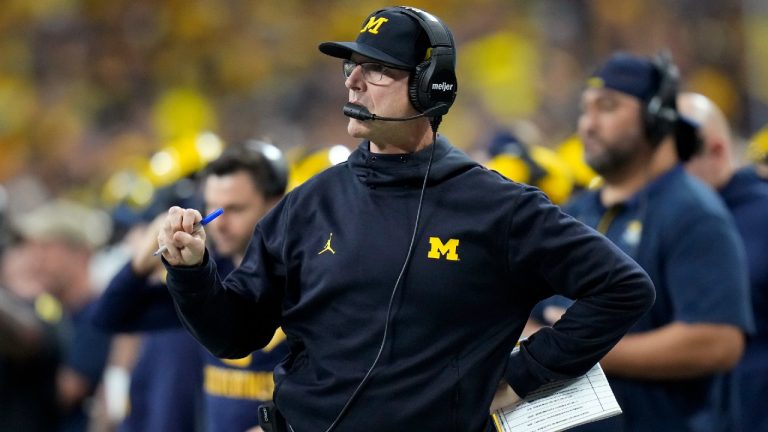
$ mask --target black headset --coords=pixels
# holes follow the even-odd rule
[[[426,33],[430,44],[430,52],[428,58],[416,66],[409,79],[409,98],[412,105],[420,112],[430,110],[429,117],[435,117],[445,115],[456,98],[457,90],[457,81],[455,73],[456,57],[453,37],[449,29],[436,17],[419,9],[399,5],[398,10],[414,19]]]
[[[271,143],[255,139],[238,142],[227,148],[217,159],[213,161],[198,175],[202,178],[223,171],[232,172],[243,169],[247,171],[266,199],[281,197],[285,192],[288,181],[288,165],[282,151]]]
[[[678,116],[676,100],[679,87],[679,70],[672,61],[671,56],[666,50],[653,57],[652,62],[659,76],[659,84],[656,92],[651,98],[646,105],[643,117],[646,136],[654,147],[658,146],[665,136],[674,132]]]
[[[282,151],[274,145],[268,142],[254,139],[250,139],[241,144],[247,150],[254,153],[264,160],[268,175],[268,180],[264,186],[264,194],[267,198],[280,197],[285,193],[287,186],[289,173],[288,164]]]

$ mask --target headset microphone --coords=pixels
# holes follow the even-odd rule
[[[343,110],[343,115],[362,121],[374,120],[389,121],[406,121],[424,117],[432,117],[442,115],[441,111],[445,111],[446,104],[440,104],[428,109],[421,113],[413,116],[405,117],[387,117],[379,116],[370,112],[366,107],[349,102],[344,105]]]
[[[362,106],[356,104],[350,103],[346,103],[343,108],[343,115],[359,120],[363,121],[372,120],[376,117],[366,108]]]

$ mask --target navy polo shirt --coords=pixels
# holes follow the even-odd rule
[[[768,392],[768,312],[768,266],[765,261],[768,256],[768,191],[768,183],[756,175],[751,167],[740,169],[719,192],[732,214],[745,246],[749,271],[752,305],[756,329],[755,333],[748,341],[744,355],[733,372],[741,397],[741,423],[744,431],[757,431],[768,430],[768,417],[765,413],[763,396]]]
[[[95,306],[94,299],[79,309],[72,312],[68,321],[63,324],[66,329],[62,332],[64,348],[63,364],[87,380],[91,392],[95,391],[101,380],[108,358],[111,346],[111,335],[92,325],[89,319],[92,310]],[[86,403],[85,402],[74,408],[63,416],[59,431],[85,431],[88,423],[88,417]]]
[[[757,172],[756,167],[753,163],[752,165],[748,165],[744,167],[739,170],[740,175],[751,180],[756,180],[757,182],[768,183],[768,178],[762,177]]]
[[[607,208],[601,204],[599,191],[587,192],[579,196],[565,208],[566,212],[603,233],[625,252],[636,260],[653,280],[657,293],[655,305],[636,324],[628,333],[649,331],[673,322],[730,324],[751,332],[753,324],[743,246],[730,215],[717,195],[705,185],[686,174],[681,166],[677,166],[652,182],[626,202]],[[727,431],[733,427],[730,411],[733,403],[732,384],[727,376],[715,375],[693,379],[660,381],[628,379],[609,377],[611,385],[623,410],[623,415],[586,426],[581,430],[640,431]]]

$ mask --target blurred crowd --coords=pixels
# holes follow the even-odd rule
[[[5,431],[3,415],[36,420],[36,430],[114,430],[129,412],[128,383],[142,338],[132,333],[109,332],[92,325],[90,311],[118,271],[138,251],[152,220],[175,203],[203,209],[202,169],[237,144],[254,137],[274,144],[286,166],[288,191],[325,168],[343,161],[357,143],[346,134],[341,108],[346,98],[339,64],[317,54],[319,41],[348,39],[350,25],[379,4],[372,1],[281,1],[279,8],[269,2],[241,0],[126,0],[102,2],[93,0],[6,0],[0,13],[0,382],[0,431]],[[455,32],[459,55],[459,96],[441,132],[478,161],[512,179],[538,186],[558,205],[601,182],[584,162],[581,142],[574,133],[583,83],[599,60],[618,48],[647,55],[668,47],[679,67],[684,89],[708,96],[723,112],[732,129],[735,159],[768,179],[768,55],[768,7],[760,1],[635,0],[622,2],[574,0],[519,1],[483,0],[474,2],[422,0],[411,3],[440,15]]]
[[[340,75],[338,65],[317,55],[317,41],[341,39],[348,24],[376,5],[373,1],[316,3],[298,0],[282,2],[277,9],[268,3],[243,0],[127,1],[48,0],[41,2],[7,0],[0,15],[0,143],[4,152],[0,164],[0,181],[7,183],[26,175],[37,177],[52,194],[67,193],[95,205],[109,204],[124,198],[129,188],[140,189],[133,197],[145,205],[149,200],[146,188],[166,184],[201,166],[210,155],[198,155],[195,137],[209,130],[232,142],[256,136],[282,143],[285,148],[315,148],[332,144],[355,145],[343,132],[343,117],[330,115],[344,102],[343,94],[327,84]],[[766,9],[759,1],[628,1],[619,7],[608,1],[551,0],[532,2],[479,1],[467,6],[464,2],[420,0],[413,5],[437,12],[454,30],[460,52],[458,74],[462,84],[450,125],[446,123],[445,132],[468,151],[486,145],[493,125],[518,128],[528,142],[551,147],[573,133],[578,93],[595,62],[617,48],[648,54],[666,47],[671,49],[690,90],[706,94],[722,107],[740,137],[748,137],[760,127],[768,98],[764,57]],[[119,187],[104,194],[102,186],[120,172]]]

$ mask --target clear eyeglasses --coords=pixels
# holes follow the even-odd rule
[[[383,64],[372,62],[365,62],[359,63],[349,60],[343,60],[343,73],[345,78],[349,78],[357,66],[360,66],[362,71],[363,77],[367,82],[374,84],[381,84],[393,79],[393,77],[390,71],[399,69],[383,65]]]

